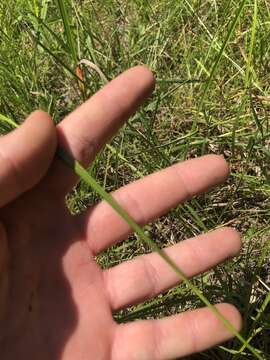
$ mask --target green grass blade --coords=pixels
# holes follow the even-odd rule
[[[201,109],[202,108],[205,97],[214,76],[223,53],[233,33],[239,18],[247,1],[248,0],[242,0],[231,23],[229,30],[223,43],[218,54],[214,63],[211,70],[210,75],[207,80],[204,87],[202,97],[200,102],[199,109]]]
[[[38,17],[39,15],[39,1],[37,0],[33,0],[33,8],[36,16]]]
[[[67,42],[72,58],[74,67],[77,64],[78,60],[77,54],[73,33],[69,19],[66,2],[66,0],[57,0],[57,2],[60,12],[61,16],[64,26]]]
[[[205,225],[203,221],[199,215],[195,210],[193,207],[188,204],[185,204],[185,206],[188,210],[192,217],[195,221],[195,222],[199,227],[202,231],[207,232],[209,230]]]
[[[145,175],[137,169],[134,165],[130,164],[128,160],[117,150],[112,146],[109,144],[107,144],[106,147],[114,154],[120,159],[125,162],[130,169],[132,170],[141,178]]]
[[[266,309],[268,305],[270,302],[270,292],[268,292],[268,293],[260,309],[259,309],[256,317],[252,327],[250,330],[249,335],[247,340],[248,344],[253,338],[256,334],[256,329],[255,327],[257,322],[264,312],[267,311]],[[234,356],[232,360],[238,360],[241,355],[247,346],[245,345],[247,344],[243,344],[241,348],[239,350]]]
[[[47,0],[43,0],[41,3],[40,18],[44,21],[46,19],[48,11],[48,5],[49,1]]]
[[[249,95],[250,101],[250,105],[252,114],[255,122],[258,129],[261,134],[262,138],[264,137],[264,130],[262,125],[260,121],[256,112],[252,97],[252,96],[251,92]]]
[[[18,127],[18,124],[11,119],[10,119],[7,117],[1,114],[0,115],[0,121],[4,122],[12,126],[12,127],[16,127],[14,128]]]
[[[67,51],[68,47],[67,46],[61,38],[50,28],[42,18],[38,18],[34,13],[29,14],[35,17],[34,18],[38,21],[42,28],[43,27],[48,31],[50,35],[54,38],[61,48],[65,51]]]
[[[47,47],[35,37],[29,32],[29,34],[33,40],[34,41],[50,55],[55,61],[56,65],[60,65],[65,69],[76,79],[80,82],[84,84],[86,83],[80,79],[73,70],[72,68],[71,68],[67,65],[57,56]]]
[[[247,62],[247,66],[245,80],[245,85],[247,89],[250,85],[251,81],[252,65],[253,53],[255,40],[257,24],[257,16],[258,12],[257,5],[257,0],[254,0],[254,9],[252,25],[251,32],[250,40],[249,53]]]

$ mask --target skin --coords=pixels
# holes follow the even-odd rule
[[[140,321],[119,325],[114,322],[111,312],[152,297],[177,284],[178,278],[156,253],[144,255],[102,272],[95,261],[94,256],[123,239],[131,232],[127,225],[106,203],[102,202],[92,207],[85,213],[78,216],[71,216],[66,208],[64,200],[66,194],[76,184],[77,178],[55,155],[56,143],[60,144],[74,157],[85,165],[89,164],[105,143],[153,90],[154,82],[152,73],[144,67],[134,67],[112,81],[85,103],[68,116],[55,128],[52,121],[47,114],[40,111],[32,113],[20,128],[0,139],[0,220],[0,339],[1,359],[10,360],[16,359],[65,360],[103,359],[118,360],[135,359],[144,360],[173,359],[206,349],[231,337],[227,330],[208,309],[204,308],[157,320]],[[210,155],[177,164],[117,190],[114,195],[121,205],[141,224],[151,221],[179,203],[224,181],[228,175],[228,166],[222,157]],[[177,244],[166,250],[189,277],[208,269],[239,252],[241,244],[239,233],[229,228],[223,228]],[[219,309],[238,330],[241,326],[241,319],[237,310],[229,304],[218,304]]]

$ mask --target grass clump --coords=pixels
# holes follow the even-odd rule
[[[53,116],[56,122],[98,89],[103,83],[98,75],[83,68],[85,79],[82,87],[76,68],[79,60],[88,59],[99,67],[109,80],[133,64],[148,64],[157,75],[157,87],[151,99],[129,122],[97,158],[91,167],[91,174],[109,191],[172,163],[208,153],[223,153],[231,165],[231,177],[224,186],[173,210],[170,214],[147,227],[147,232],[162,247],[222,225],[234,226],[243,233],[244,246],[240,257],[202,276],[195,278],[194,284],[213,302],[224,300],[235,304],[244,316],[243,336],[259,351],[261,357],[267,359],[270,353],[268,335],[270,325],[269,308],[270,283],[269,278],[269,220],[270,216],[269,199],[270,192],[269,179],[270,136],[269,127],[269,62],[270,8],[267,1],[247,1],[222,0],[218,2],[163,0],[136,0],[131,2],[110,0],[95,2],[84,0],[79,3],[71,0],[64,2],[65,8],[61,9],[61,2],[14,0],[0,6],[0,113],[19,124],[34,108],[42,108]],[[202,305],[200,300],[182,285],[147,303],[129,309],[116,315],[119,321],[160,316]],[[142,245],[136,236],[129,238],[126,242],[107,251],[98,259],[102,266],[111,266],[132,256],[149,251],[148,246]],[[249,349],[235,341],[192,357],[210,359],[241,359],[254,358]],[[69,208],[75,212],[81,211],[97,198],[85,184],[80,184],[68,199]],[[1,122],[1,132],[9,131],[9,126]]]

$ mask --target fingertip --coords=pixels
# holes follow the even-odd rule
[[[23,126],[33,126],[36,128],[33,130],[37,131],[46,137],[49,137],[48,141],[53,142],[53,144],[51,144],[56,146],[56,135],[55,126],[53,121],[50,115],[46,112],[42,110],[38,109],[38,110],[33,111],[26,119],[22,125]]]
[[[0,198],[0,206],[1,206],[12,200],[37,184],[47,171],[55,154],[56,144],[56,131],[53,122],[48,114],[39,110],[30,114],[23,124],[15,130],[0,139],[1,181],[0,185],[2,194]]]
[[[52,120],[49,114],[41,109],[37,109],[33,111],[28,115],[28,116],[25,121],[28,121],[34,118],[36,122],[37,121],[49,121],[51,122]]]
[[[226,178],[229,176],[230,172],[230,166],[228,162],[223,155],[215,155],[220,159],[218,160],[220,165],[219,166],[223,169],[224,175],[225,179]]]
[[[242,317],[239,311],[234,305],[227,303],[216,304],[215,306],[222,314],[233,326],[237,332],[241,331],[243,323],[242,318]],[[234,337],[234,333],[233,335],[227,328],[227,332],[230,338]]]
[[[151,92],[154,90],[155,86],[155,78],[153,73],[150,69],[150,68],[145,65],[139,65],[133,68],[136,72],[138,72],[140,76],[143,80],[146,88],[148,88]]]
[[[222,234],[222,237],[226,238],[229,243],[230,241],[230,252],[229,257],[231,257],[239,254],[240,251],[242,246],[242,240],[241,233],[236,230],[235,228],[229,227],[226,226],[226,227],[221,228],[220,230]]]
[[[225,159],[223,155],[210,154],[205,156],[210,160],[213,171],[215,171],[220,176],[220,180],[222,183],[225,179],[226,180],[230,173],[230,168],[229,164]]]
[[[153,91],[155,87],[155,78],[152,72],[147,66],[143,65],[137,65],[137,66],[130,68],[120,75],[120,77],[125,79],[126,83],[132,85],[137,90],[136,92],[141,100],[143,100],[150,95]],[[129,81],[130,79],[131,83]]]
[[[23,147],[23,143],[28,145],[29,148],[28,153],[32,158],[33,164],[32,168],[35,178],[34,182],[38,182],[40,178],[44,175],[48,168],[55,154],[57,142],[56,129],[53,121],[50,115],[46,112],[42,110],[35,110],[27,117],[21,129],[20,139]]]

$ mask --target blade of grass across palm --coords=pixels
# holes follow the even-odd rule
[[[208,90],[215,74],[222,56],[227,45],[233,33],[239,18],[247,1],[248,0],[242,0],[240,4],[232,21],[225,39],[216,58],[211,70],[210,75],[207,80],[204,87],[203,92],[199,106],[199,109],[202,109],[205,97]]]
[[[236,329],[224,316],[216,307],[209,302],[200,289],[195,286],[188,278],[185,274],[164,250],[160,249],[156,243],[149,237],[148,237],[144,231],[134,220],[118,203],[111,195],[104,190],[79,162],[74,159],[62,148],[58,147],[57,154],[64,162],[67,166],[71,168],[79,177],[82,180],[98,193],[102,199],[106,201],[117,213],[122,219],[126,221],[143,242],[149,245],[153,251],[157,252],[162,259],[166,262],[177,275],[181,281],[183,281],[190,290],[210,309],[229,331],[232,334],[259,360],[263,360],[263,359],[256,349],[251,346],[248,341],[244,339]],[[20,126],[3,115],[1,115],[0,120],[6,121],[16,127]]]
[[[222,314],[216,307],[212,305],[199,289],[192,283],[174,261],[161,249],[157,245],[151,238],[147,236],[143,230],[123,208],[115,201],[113,197],[102,188],[89,174],[80,164],[80,163],[73,159],[62,149],[58,147],[57,153],[66,164],[83,180],[95,191],[121,216],[146,244],[150,246],[153,251],[157,252],[187,286],[189,288],[195,293],[198,297],[218,318],[230,332],[242,342],[252,353],[257,359],[264,360],[258,353],[240,334],[235,328]]]

